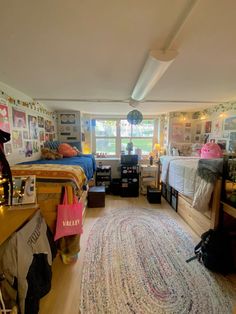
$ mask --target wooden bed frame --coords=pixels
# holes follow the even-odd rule
[[[60,204],[62,197],[62,191],[63,187],[67,187],[71,190],[71,194],[73,191],[73,186],[69,183],[65,183],[62,187],[62,184],[54,183],[44,183],[42,184],[39,182],[36,183],[37,191],[37,202],[42,213],[45,219],[47,224],[53,233],[54,234],[55,233],[57,213],[57,205]],[[79,202],[83,202],[84,205],[83,210],[83,218],[85,215],[85,211],[87,204],[87,196],[88,188],[87,186],[87,190],[82,192],[81,196],[80,194]]]
[[[213,192],[211,206],[210,211],[206,214],[200,212],[195,209],[191,206],[192,200],[184,196],[180,192],[178,195],[178,207],[177,212],[187,223],[199,236],[206,231],[211,228],[213,229],[217,227],[219,223],[220,202],[221,192],[221,184],[222,184],[220,179],[218,179],[215,184],[214,190]]]

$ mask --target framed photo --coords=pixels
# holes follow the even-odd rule
[[[205,133],[211,133],[212,122],[210,121],[206,121],[205,126]]]

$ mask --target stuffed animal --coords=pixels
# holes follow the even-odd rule
[[[42,159],[51,160],[62,159],[63,157],[63,155],[55,151],[51,150],[48,148],[42,148],[41,151],[41,157]]]
[[[64,156],[62,157],[73,157],[78,155],[78,152],[70,145],[66,143],[61,143],[58,148],[58,152]]]
[[[207,143],[202,147],[201,152],[201,158],[207,159],[214,158],[219,158],[223,157],[223,154],[221,149],[220,146],[215,143]]]

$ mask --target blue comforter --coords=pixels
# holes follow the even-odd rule
[[[88,180],[90,180],[93,176],[94,173],[96,169],[96,164],[94,156],[91,154],[85,154],[77,156],[74,157],[66,158],[55,160],[41,160],[43,159],[32,161],[20,163],[23,164],[53,164],[70,165],[77,166],[75,165],[82,167]]]

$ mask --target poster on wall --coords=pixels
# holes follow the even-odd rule
[[[29,131],[29,138],[32,139],[38,139],[38,133],[37,118],[34,116],[28,115],[28,119]]]
[[[23,131],[23,139],[28,139],[28,131]]]
[[[45,131],[47,132],[51,132],[51,128],[52,122],[49,120],[45,120]]]
[[[35,153],[39,152],[39,148],[38,143],[37,141],[33,141],[33,153]]]
[[[202,124],[200,123],[198,124],[196,124],[196,129],[195,133],[199,135],[201,134],[202,126]]]
[[[195,139],[194,137],[195,142],[200,142],[200,135],[195,135]]]
[[[5,143],[4,146],[4,150],[6,155],[12,154],[12,147],[11,143]]]
[[[184,141],[186,142],[190,142],[191,140],[191,135],[189,134],[185,134],[184,137]]]
[[[212,132],[215,138],[216,137],[221,137],[222,135],[221,136],[222,132],[222,120],[218,119],[216,120],[214,120],[213,123]]]
[[[206,121],[205,124],[205,133],[211,133],[212,122],[210,121]]]
[[[233,117],[232,117],[225,119],[224,124],[224,130],[236,130],[236,116],[235,116]]]
[[[40,128],[44,128],[44,118],[40,116],[38,116],[38,127]]]
[[[172,141],[177,142],[183,142],[184,138],[184,131],[183,124],[181,123],[173,123],[172,128]]]
[[[26,141],[25,144],[25,157],[31,157],[33,153],[32,142],[30,141]]]
[[[6,104],[0,103],[0,129],[6,132],[10,133],[10,126],[9,119],[8,108]]]
[[[76,115],[74,114],[60,114],[60,123],[63,124],[76,124]]]
[[[23,144],[22,137],[22,131],[14,130],[13,129],[12,136],[12,140],[13,148],[17,149],[18,148],[22,148]]]
[[[13,122],[13,126],[17,128],[26,128],[26,113],[23,111],[21,111],[13,107],[12,110],[12,116]]]
[[[40,131],[39,134],[40,143],[41,142],[43,142],[45,138],[45,136],[44,131]]]

